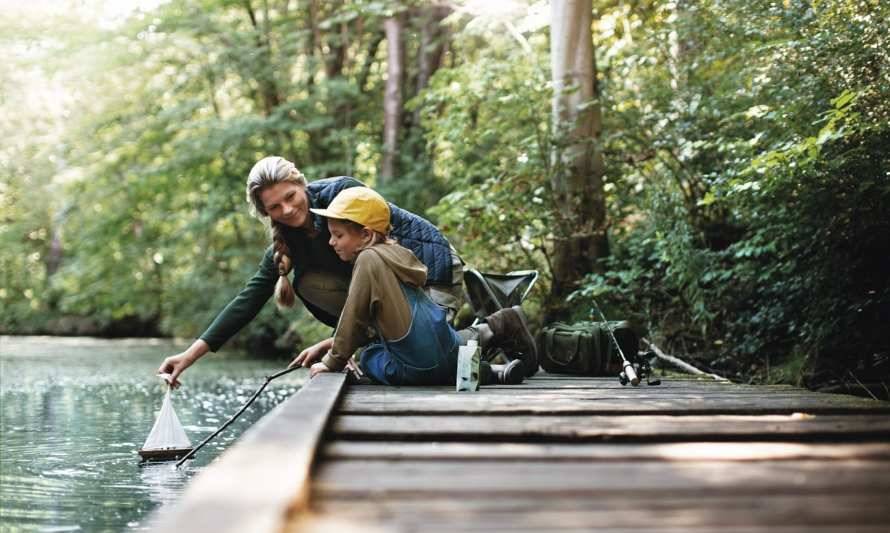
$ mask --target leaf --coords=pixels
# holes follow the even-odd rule
[[[844,91],[837,97],[831,100],[836,109],[840,109],[850,103],[858,97],[858,93],[855,92],[848,89]]]
[[[714,203],[717,199],[717,198],[712,191],[708,191],[703,198],[698,201],[697,205],[701,207],[710,205]]]

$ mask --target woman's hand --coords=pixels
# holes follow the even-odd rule
[[[205,341],[198,339],[188,349],[178,354],[165,358],[158,369],[157,373],[163,377],[172,388],[178,388],[182,383],[177,379],[185,370],[201,357],[209,351],[209,346]]]
[[[333,344],[333,338],[329,338],[321,341],[310,347],[304,350],[289,364],[288,369],[297,366],[309,367],[318,361],[329,351]]]
[[[158,369],[157,373],[165,379],[172,388],[178,388],[181,384],[178,378],[187,368],[193,364],[194,360],[185,352],[165,358],[161,365]]]
[[[310,379],[321,373],[327,372],[331,372],[330,368],[322,362],[319,362],[312,365],[310,369]]]

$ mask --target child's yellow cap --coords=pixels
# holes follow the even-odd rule
[[[384,234],[389,233],[390,223],[390,209],[384,198],[378,192],[366,187],[350,187],[339,192],[327,209],[309,209],[314,213],[329,218],[348,220]]]

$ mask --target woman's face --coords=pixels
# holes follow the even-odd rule
[[[369,229],[358,229],[354,226],[343,221],[334,219],[328,219],[328,228],[331,235],[329,244],[341,260],[348,262],[353,262],[360,249],[370,242],[372,235]]]
[[[266,212],[273,221],[281,223],[290,227],[308,229],[311,223],[311,219],[309,215],[309,206],[308,197],[303,186],[290,182],[280,182],[264,187],[260,192],[260,199]]]

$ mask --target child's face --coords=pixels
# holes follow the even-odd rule
[[[359,249],[366,245],[370,240],[372,236],[371,231],[366,228],[359,230],[354,226],[343,221],[334,219],[328,219],[328,228],[331,235],[329,243],[340,259],[346,262],[353,262],[358,253]]]

